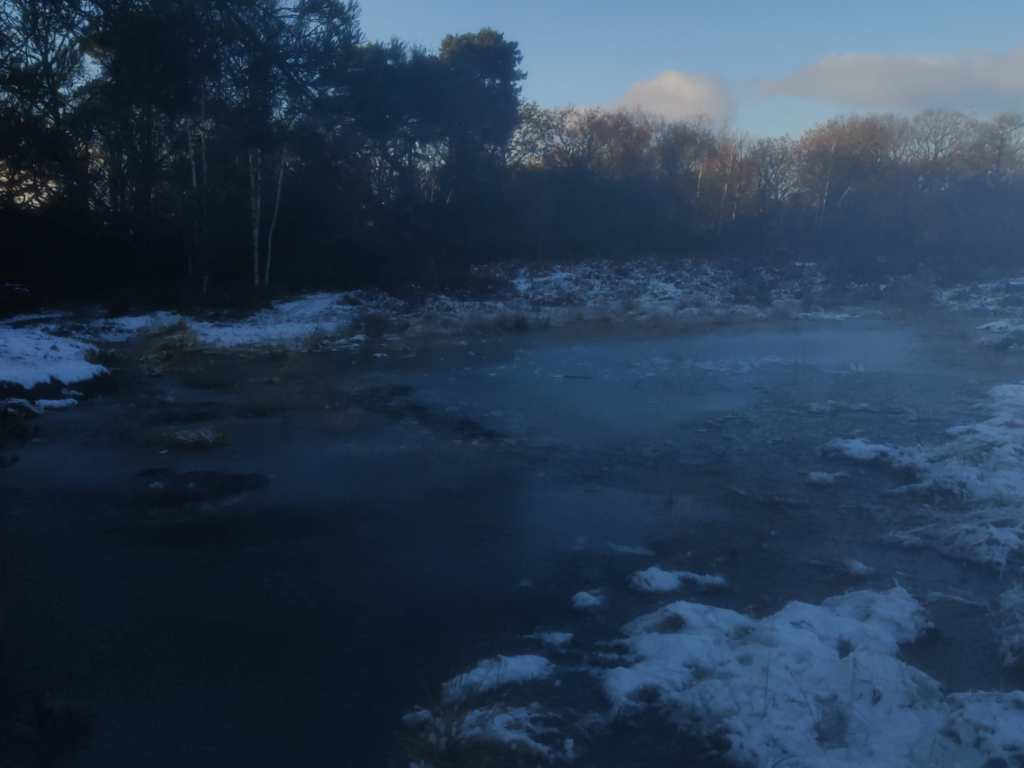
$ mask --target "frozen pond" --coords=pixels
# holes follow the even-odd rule
[[[1024,379],[1024,361],[966,345],[958,328],[862,320],[721,330],[681,336],[536,334],[479,338],[379,359],[323,354],[271,359],[204,358],[195,371],[153,379],[124,374],[117,389],[41,421],[41,436],[0,479],[11,580],[5,653],[24,661],[27,686],[63,692],[95,713],[95,737],[73,765],[384,765],[395,753],[400,716],[419,703],[429,705],[443,682],[483,657],[533,648],[524,636],[546,627],[597,639],[665,600],[627,588],[629,573],[656,563],[727,576],[731,588],[696,599],[763,617],[794,598],[814,602],[854,587],[890,588],[896,580],[915,595],[954,594],[964,601],[935,605],[936,638],[906,651],[916,664],[952,689],[1020,687],[1002,667],[985,602],[999,594],[999,573],[921,549],[897,548],[882,538],[918,502],[890,492],[903,482],[893,469],[823,454],[831,439],[861,437],[898,446],[934,442],[952,425],[974,421],[990,387]],[[215,424],[227,444],[201,453],[163,448],[147,438],[154,430]],[[602,589],[609,607],[597,616],[571,611],[570,596],[584,589]],[[870,566],[873,575],[858,577],[840,564],[851,557]]]

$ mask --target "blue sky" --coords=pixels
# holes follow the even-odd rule
[[[528,76],[523,95],[547,106],[635,104],[681,117],[691,110],[727,112],[734,127],[756,134],[797,133],[817,121],[834,114],[856,111],[911,111],[932,106],[955,108],[978,114],[1009,109],[1024,110],[1024,2],[1005,0],[966,2],[908,0],[789,0],[773,3],[707,0],[703,3],[665,0],[635,0],[631,3],[602,0],[564,0],[560,2],[477,0],[362,0],[363,29],[370,40],[396,37],[434,49],[445,34],[493,26],[520,44]]]

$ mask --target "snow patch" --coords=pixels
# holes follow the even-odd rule
[[[655,554],[652,550],[644,546],[628,545],[622,545],[609,542],[608,546],[611,551],[616,554],[635,556],[653,557]]]
[[[65,398],[63,399],[40,399],[35,402],[36,407],[43,411],[52,410],[64,410],[78,405],[78,400],[71,398]]]
[[[0,325],[0,383],[14,384],[27,389],[54,381],[69,384],[88,380],[107,372],[106,368],[87,359],[96,349],[90,344],[54,335],[32,328]]]
[[[714,588],[719,588],[727,586],[727,581],[724,577],[717,575],[700,574],[687,571],[666,571],[655,565],[643,571],[639,571],[632,574],[629,581],[631,586],[638,591],[651,592],[670,592],[680,590],[684,583],[692,584],[705,589]]]
[[[896,658],[900,644],[913,640],[928,625],[922,609],[905,590],[898,588],[885,592],[855,592],[825,601],[820,607],[794,601],[774,615],[758,621],[729,610],[680,601],[626,625],[627,644],[637,662],[601,673],[606,694],[616,712],[637,711],[654,701],[686,720],[695,720],[710,730],[724,728],[732,739],[731,758],[761,765],[776,765],[791,759],[794,765],[868,765],[891,768],[928,764],[929,750],[947,716],[938,682]],[[680,629],[672,632],[662,630],[672,618]]]
[[[605,605],[606,599],[603,595],[596,591],[580,591],[573,596],[571,600],[572,607],[576,610],[581,611],[586,611],[599,609]]]
[[[403,725],[417,731],[426,752],[441,759],[448,757],[465,745],[488,744],[506,748],[511,752],[519,754],[525,753],[543,762],[570,761],[576,756],[573,738],[558,739],[558,729],[553,725],[560,720],[536,702],[522,706],[495,704],[461,712],[436,713],[421,709],[417,709],[403,717]],[[411,764],[426,767],[434,764],[429,760]]]
[[[275,302],[271,308],[238,320],[190,320],[189,324],[202,344],[217,348],[264,347],[287,347],[303,342],[318,333],[329,335],[340,333],[351,325],[357,314],[356,306],[341,302],[345,294],[331,293],[319,293],[288,301]]]
[[[905,450],[878,443],[872,443],[860,438],[836,439],[829,442],[825,448],[826,454],[835,455],[862,462],[885,461],[897,466],[913,466],[914,462],[912,456]]]
[[[1007,666],[1016,666],[1024,663],[1024,585],[1016,584],[1002,594],[1000,598],[1001,618],[1002,624],[1000,634],[1000,643],[1003,663]]]
[[[572,632],[552,631],[545,631],[543,632],[536,632],[526,636],[529,639],[533,639],[537,640],[546,646],[557,649],[563,649],[571,643],[574,636]]]
[[[729,756],[736,764],[812,768],[873,766],[879,768],[946,768],[1002,764],[1024,751],[1024,692],[945,695],[937,681],[899,658],[900,647],[918,638],[930,626],[923,608],[905,589],[898,587],[885,591],[857,591],[825,600],[820,606],[794,601],[773,615],[758,620],[727,609],[685,601],[676,601],[625,625],[621,640],[596,644],[590,658],[598,664],[586,670],[601,687],[610,709],[587,712],[546,703],[515,701],[516,691],[503,692],[501,702],[466,709],[415,710],[402,720],[418,730],[439,754],[456,742],[476,741],[505,746],[513,753],[534,755],[542,765],[574,758],[574,737],[588,729],[611,727],[617,718],[656,709],[686,729],[728,736]],[[579,667],[545,668],[545,678],[565,672],[578,675]]]
[[[460,699],[485,692],[503,686],[549,677],[555,668],[545,657],[534,655],[519,655],[517,656],[500,656],[480,662],[472,669],[455,677],[443,685],[443,694],[446,699]]]
[[[831,486],[841,479],[848,477],[848,474],[843,472],[833,473],[818,471],[812,471],[807,474],[807,480],[808,484],[819,486]]]
[[[124,316],[94,321],[87,326],[86,335],[98,341],[115,343],[127,341],[140,334],[155,332],[172,326],[182,321],[182,317],[177,313],[162,311],[157,311],[146,315]]]

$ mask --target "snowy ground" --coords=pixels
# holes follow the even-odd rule
[[[56,380],[64,384],[72,384],[93,378],[106,372],[104,367],[89,360],[90,355],[97,350],[89,343],[54,335],[32,328],[18,328],[0,325],[0,384],[13,384],[27,389]]]
[[[841,765],[904,768],[911,766],[982,766],[988,759],[1008,759],[1024,750],[1024,693],[980,693],[945,695],[936,680],[899,659],[900,646],[916,638],[930,626],[924,608],[904,589],[897,587],[885,592],[851,592],[816,605],[794,602],[760,621],[726,609],[684,601],[675,602],[626,624],[619,639],[556,662],[537,656],[502,657],[484,662],[447,684],[448,699],[455,690],[461,706],[414,710],[404,722],[423,744],[421,766],[429,766],[431,749],[441,754],[475,742],[486,742],[550,764],[571,761],[587,740],[622,717],[654,709],[689,731],[724,735],[730,745],[728,756],[739,765],[824,767]],[[603,691],[604,705],[596,711],[561,710],[556,703],[561,680],[583,672]],[[523,690],[525,680],[541,686]]]
[[[977,327],[977,343],[983,346],[1009,350],[1024,348],[1024,276],[1000,280],[962,285],[936,293],[936,301],[939,306],[951,312],[973,315],[984,320]]]
[[[1004,664],[1017,666],[1024,657],[1024,536],[1024,396],[1024,384],[994,386],[984,407],[990,416],[980,422],[949,427],[947,441],[931,445],[891,446],[857,438],[832,440],[825,449],[829,455],[859,462],[884,464],[910,477],[910,481],[897,487],[894,492],[906,495],[922,524],[890,532],[891,540],[910,547],[930,547],[951,557],[998,568],[1007,586],[996,609],[1001,615],[999,627]],[[950,499],[949,504],[941,504],[943,497]]]
[[[670,266],[656,261],[640,261],[625,265],[597,262],[539,270],[493,268],[487,271],[489,279],[502,286],[493,298],[471,299],[434,295],[419,303],[408,303],[383,294],[360,291],[312,294],[274,303],[270,308],[244,316],[208,314],[189,316],[163,311],[119,317],[88,317],[59,312],[17,316],[0,322],[0,382],[27,388],[52,381],[68,384],[103,374],[104,368],[87,360],[97,345],[126,342],[142,334],[181,324],[188,327],[201,347],[217,350],[302,349],[353,349],[367,342],[367,331],[411,337],[450,334],[492,329],[515,330],[598,321],[684,327],[712,323],[758,320],[774,315],[819,319],[826,316],[841,320],[850,314],[815,311],[813,301],[820,297],[822,280],[814,264],[804,264],[788,278],[767,272],[759,277],[768,288],[769,305],[758,307],[738,300],[739,280],[727,270],[684,260]]]

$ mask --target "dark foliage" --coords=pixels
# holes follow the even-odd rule
[[[1022,234],[1024,119],[1010,114],[983,121],[935,110],[910,119],[886,115],[837,119],[809,130],[801,139],[748,140],[702,122],[666,122],[640,113],[542,109],[520,99],[521,55],[517,45],[492,29],[447,36],[435,52],[362,39],[355,3],[333,0],[0,0],[0,221],[4,310],[25,304],[25,286],[36,302],[100,300],[113,304],[253,302],[270,291],[318,286],[447,289],[464,285],[470,265],[490,261],[551,262],[587,258],[681,253],[741,261],[751,268],[807,260],[823,262],[836,286],[913,275],[928,283],[1012,268]]]

